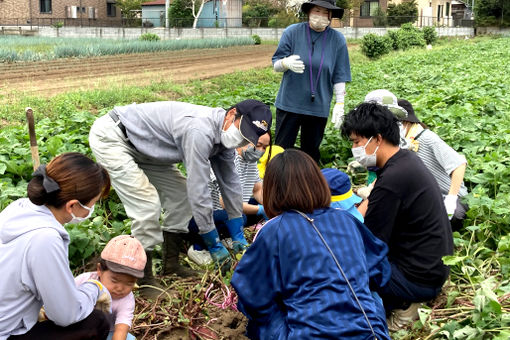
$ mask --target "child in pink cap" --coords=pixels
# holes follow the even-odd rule
[[[98,280],[107,288],[111,295],[112,299],[112,307],[113,319],[115,320],[107,340],[135,340],[134,336],[128,333],[132,323],[135,305],[135,300],[132,291],[137,279],[144,277],[144,268],[146,264],[146,255],[142,245],[137,239],[132,236],[126,235],[121,235],[111,239],[102,251],[100,261],[97,265],[97,271],[84,273],[75,278],[75,282],[77,286],[90,279],[94,279]]]

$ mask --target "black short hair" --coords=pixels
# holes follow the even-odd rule
[[[344,137],[349,138],[352,133],[359,136],[367,138],[374,137],[380,134],[384,140],[395,146],[399,146],[400,137],[398,121],[390,110],[384,106],[373,102],[360,103],[356,108],[350,111],[346,116],[342,125],[341,132]]]

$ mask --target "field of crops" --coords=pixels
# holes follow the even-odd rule
[[[118,40],[95,38],[64,38],[30,37],[4,36],[0,38],[0,62],[30,61],[47,60],[62,58],[77,57],[86,57],[132,53],[156,52],[165,51],[191,49],[214,48],[220,48],[233,46],[254,44],[254,40],[250,38],[185,39],[179,40],[149,41],[144,41],[133,39]]]
[[[451,267],[451,276],[441,296],[420,311],[420,319],[412,328],[392,334],[394,339],[510,339],[510,162],[510,96],[510,38],[478,38],[471,40],[442,41],[431,50],[420,49],[391,53],[375,61],[370,61],[353,51],[352,75],[353,82],[347,86],[346,109],[351,109],[362,100],[367,92],[383,87],[414,104],[417,115],[450,145],[466,156],[468,163],[465,182],[470,192],[466,200],[470,207],[464,229],[454,234],[455,254],[444,259]],[[205,81],[196,81],[181,85],[163,81],[142,87],[125,87],[114,91],[102,90],[66,93],[50,98],[10,98],[0,112],[4,125],[0,131],[0,210],[16,198],[24,196],[31,171],[31,160],[26,126],[20,124],[24,106],[32,106],[38,118],[36,130],[43,162],[64,151],[78,151],[90,154],[87,138],[89,129],[96,116],[104,114],[116,104],[173,99],[205,105],[226,107],[245,98],[253,98],[272,103],[276,96],[281,75],[267,68],[222,76]],[[228,278],[219,278],[210,273],[200,281],[172,281],[172,300],[153,307],[140,300],[134,327],[137,336],[152,335],[170,328],[188,329],[194,334],[211,331],[221,337],[230,338],[218,326],[218,322],[226,322],[219,315],[229,315],[231,323],[223,328],[240,328],[241,320],[228,303],[223,305],[228,311],[222,311],[221,306],[228,294]],[[96,216],[91,222],[69,227],[71,238],[70,255],[73,268],[78,270],[114,235],[129,232],[130,223],[114,193],[96,209]],[[344,167],[352,157],[349,143],[340,137],[337,131],[328,126],[321,150],[322,165]],[[213,306],[208,300],[219,303],[220,307]]]

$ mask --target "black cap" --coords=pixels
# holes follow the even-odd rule
[[[332,11],[332,17],[335,18],[341,19],[342,18],[344,13],[344,9],[336,6],[334,0],[311,0],[311,1],[303,3],[301,6],[301,11],[304,13],[309,13],[310,9],[314,6],[317,6],[325,8]]]
[[[268,105],[256,100],[249,99],[238,103],[234,106],[239,114],[241,114],[240,127],[241,135],[252,144],[256,146],[258,141],[259,137],[270,131],[272,120],[272,114]]]
[[[398,104],[399,106],[404,108],[407,112],[407,117],[406,117],[399,120],[415,123],[421,123],[421,122],[416,116],[412,104],[408,101],[404,99],[398,99]]]

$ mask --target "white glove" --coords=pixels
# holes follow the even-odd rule
[[[334,125],[335,129],[340,129],[341,126],[343,122],[344,116],[344,103],[340,102],[337,102],[334,107],[333,110],[332,120],[331,120]]]
[[[357,188],[356,194],[364,200],[368,199],[372,190],[374,186],[374,182],[373,182],[368,186],[362,187],[358,189]]]
[[[444,199],[444,203],[449,219],[451,220],[453,216],[457,206],[457,202],[458,198],[457,195],[446,195]]]
[[[296,73],[303,73],[305,68],[305,66],[299,55],[291,55],[291,56],[284,58],[283,58],[281,62],[283,67]]]
[[[365,172],[368,170],[356,160],[354,160],[350,162],[347,167],[347,172],[351,174],[351,175],[355,175],[356,173],[360,173]]]

